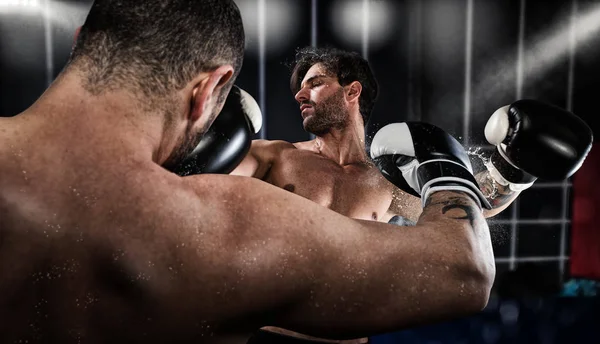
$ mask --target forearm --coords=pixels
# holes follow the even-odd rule
[[[459,265],[465,263],[469,271],[478,273],[482,277],[491,285],[495,272],[495,264],[489,228],[481,210],[476,204],[471,197],[459,192],[445,191],[431,195],[417,224],[417,231],[419,226],[427,226],[428,230],[441,238],[440,245],[444,250],[456,253],[449,257],[450,261]],[[448,193],[453,195],[448,197]]]
[[[186,245],[190,258],[185,261],[188,274],[179,289],[170,288],[174,298],[187,300],[175,309],[194,311],[205,317],[206,299],[219,308],[219,314],[211,317],[227,319],[238,317],[251,327],[275,326],[316,337],[335,339],[352,339],[457,317],[480,310],[486,303],[494,272],[493,256],[486,224],[480,210],[472,199],[461,193],[442,191],[433,194],[416,226],[403,228],[375,221],[361,221],[350,219],[297,195],[251,178],[213,175],[186,178],[190,187],[196,188],[201,208],[194,214],[202,219],[200,237],[197,225],[189,229],[186,241],[198,244]]]
[[[372,251],[354,250],[352,258],[341,262],[330,268],[329,273],[337,279],[341,288],[318,281],[313,285],[311,299],[298,310],[297,316],[303,315],[302,321],[279,324],[294,330],[316,336],[339,339],[360,337],[463,316],[480,310],[486,305],[494,273],[493,253],[487,225],[480,210],[470,198],[458,192],[448,197],[448,192],[440,192],[432,195],[416,226],[405,228],[401,231],[387,225],[370,221],[361,222],[366,232],[357,243],[348,243],[348,249],[355,247],[373,247]],[[383,233],[388,240],[380,240]],[[319,327],[314,322],[323,322]]]
[[[231,175],[250,177],[261,179],[265,177],[271,167],[273,160],[274,148],[270,146],[269,142],[264,140],[254,140],[249,151],[242,161],[230,174]]]
[[[230,174],[230,175],[250,177],[253,177],[259,167],[259,163],[257,159],[249,152],[242,161]]]
[[[481,310],[487,303],[495,273],[494,259],[489,229],[480,209],[471,198],[462,193],[446,192],[439,192],[430,197],[415,227],[407,227],[402,230],[424,231],[423,238],[419,243],[419,256],[415,257],[412,268],[409,273],[403,274],[396,284],[402,288],[401,294],[409,297],[406,304],[395,311],[409,312],[410,316],[406,318],[408,327],[465,316]]]
[[[486,218],[493,217],[504,210],[517,198],[521,191],[512,191],[509,186],[500,184],[494,180],[489,171],[486,169],[477,174],[475,177],[480,187],[480,189],[492,206],[492,209],[484,209],[483,213]]]

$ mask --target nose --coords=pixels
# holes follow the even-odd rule
[[[307,91],[305,88],[301,89],[296,93],[295,98],[298,103],[301,103],[308,100]]]

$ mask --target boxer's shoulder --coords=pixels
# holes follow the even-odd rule
[[[252,144],[251,149],[252,154],[258,157],[269,158],[266,160],[271,160],[275,159],[279,156],[285,151],[291,149],[297,149],[292,143],[286,141],[280,140],[266,140],[260,139],[258,140],[253,140]]]
[[[273,140],[257,139],[252,141],[252,148],[262,149],[277,150],[289,149],[293,149],[295,148],[295,144],[282,140]]]
[[[309,140],[311,141],[306,141],[296,142],[292,144],[295,148],[301,150],[317,152],[315,149],[315,141],[313,140]]]

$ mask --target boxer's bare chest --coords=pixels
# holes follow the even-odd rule
[[[286,149],[272,165],[264,180],[274,185],[304,197],[349,217],[372,220],[380,220],[389,208],[392,198],[392,190],[389,184],[374,166],[366,164],[355,164],[343,166],[315,152],[298,149]]]

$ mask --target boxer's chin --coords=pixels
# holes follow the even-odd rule
[[[331,126],[327,123],[314,118],[316,116],[312,115],[304,119],[303,124],[305,131],[317,136],[321,136],[327,133],[331,128]]]
[[[338,91],[319,103],[315,104],[312,114],[306,117],[303,122],[304,129],[308,132],[318,136],[321,136],[329,132],[333,129],[340,130],[344,129],[347,125],[349,113],[344,103],[343,87],[338,90]]]
[[[346,119],[348,117],[343,114],[334,116],[320,116],[315,114],[309,116],[304,119],[303,124],[304,129],[308,132],[317,136],[321,136],[326,134],[333,129],[339,130],[343,129],[347,126]]]

